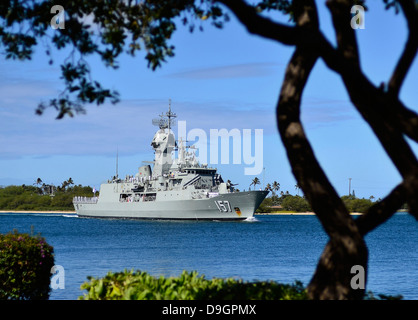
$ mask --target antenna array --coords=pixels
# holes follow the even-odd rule
[[[158,116],[161,118],[157,119],[159,118],[152,119],[152,124],[159,127],[161,129],[170,129],[171,127],[176,125],[176,121],[174,118],[178,117],[177,116],[175,113],[171,112],[171,98],[169,101],[169,110],[165,114],[163,113],[160,115]]]

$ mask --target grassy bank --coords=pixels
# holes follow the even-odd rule
[[[23,185],[21,186],[14,186],[0,187],[0,210],[4,212],[70,212],[68,211],[74,212],[72,201],[75,196],[93,196],[92,187],[75,186],[69,187],[71,186],[53,188],[49,188]]]

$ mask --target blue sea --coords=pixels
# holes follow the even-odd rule
[[[314,272],[319,257],[327,241],[327,236],[315,216],[287,215],[256,215],[253,221],[231,222],[201,221],[159,221],[96,219],[79,218],[75,215],[68,214],[12,213],[0,213],[0,233],[6,233],[15,229],[21,232],[30,233],[32,225],[35,233],[40,233],[55,250],[55,264],[63,266],[65,273],[65,288],[52,290],[50,300],[73,300],[84,294],[79,285],[88,280],[86,276],[103,277],[110,271],[114,272],[133,269],[147,272],[153,275],[177,276],[184,270],[195,270],[209,278],[216,277],[234,277],[246,280],[272,280],[284,283],[293,283],[296,279],[307,285]],[[366,236],[366,240],[369,250],[369,272],[366,290],[371,290],[374,294],[403,295],[404,299],[418,300],[418,223],[408,213],[397,213],[387,222]]]

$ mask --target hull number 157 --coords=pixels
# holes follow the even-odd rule
[[[215,203],[220,212],[232,212],[231,207],[229,201],[225,200],[216,200]]]

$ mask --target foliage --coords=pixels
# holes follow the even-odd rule
[[[253,184],[254,187],[254,191],[256,187],[256,186],[262,183],[260,182],[259,178],[255,177],[252,181],[250,185],[250,189]]]
[[[292,195],[288,191],[284,192],[281,192],[280,197],[274,194],[270,197],[265,198],[255,213],[267,213],[284,211],[299,212],[303,212],[312,211],[307,200],[303,197],[296,195]],[[349,212],[353,212],[366,213],[369,209],[369,208],[377,203],[370,200],[375,198],[372,196],[368,199],[363,199],[357,198],[353,195],[347,195],[340,197],[343,201]],[[409,209],[405,203],[400,209]],[[382,199],[378,199],[377,202],[381,200]],[[277,208],[279,206],[282,208]]]
[[[54,264],[53,247],[46,243],[43,237],[26,234],[21,234],[16,231],[5,235],[0,234],[0,299],[16,300],[37,299],[49,299],[50,283],[51,269]]]
[[[256,213],[269,213],[273,211],[274,210],[270,207],[274,204],[273,203],[272,197],[268,197],[266,198],[265,198],[256,211]]]
[[[74,208],[72,202],[74,196],[92,196],[92,188],[88,186],[84,187],[80,185],[71,187],[63,181],[63,187],[53,188],[54,192],[46,191],[51,189],[49,187],[39,187],[23,185],[21,186],[14,186],[0,187],[0,210],[73,210]]]
[[[107,101],[114,103],[119,101],[119,92],[103,88],[100,83],[92,79],[90,68],[85,58],[94,55],[99,56],[107,67],[118,69],[117,58],[124,52],[132,56],[141,49],[145,49],[148,66],[154,70],[169,57],[174,56],[174,46],[169,43],[177,23],[188,25],[191,32],[195,29],[197,20],[201,31],[203,21],[211,21],[215,27],[220,28],[230,18],[221,9],[219,5],[210,1],[176,0],[152,0],[140,2],[113,0],[100,2],[94,1],[68,1],[64,2],[44,0],[32,2],[7,0],[0,2],[0,43],[3,47],[6,59],[30,60],[37,45],[43,42],[50,64],[54,64],[52,49],[64,50],[69,48],[70,55],[61,65],[61,73],[65,88],[57,98],[51,99],[48,103],[42,102],[38,105],[37,114],[42,114],[46,107],[54,107],[58,113],[57,119],[85,112],[83,104],[88,103],[102,104]],[[57,17],[51,11],[54,5],[59,5],[63,9],[64,27],[55,30],[51,27],[52,19]]]
[[[289,210],[299,212],[304,212],[311,211],[309,204],[305,199],[299,196],[288,196],[283,200],[282,204],[282,208],[283,206],[284,210]]]
[[[274,194],[270,197],[266,197],[260,205],[256,212],[257,213],[268,213],[280,211],[303,212],[311,211],[309,204],[305,198],[297,195],[292,195],[287,191],[281,193],[280,197]]]
[[[366,213],[369,208],[374,204],[371,200],[367,199],[360,199],[353,196],[343,196],[342,199],[349,212],[355,212]]]
[[[209,280],[195,271],[191,272],[183,271],[179,277],[155,277],[145,272],[137,271],[129,271],[125,270],[124,272],[114,273],[109,272],[104,278],[88,278],[90,282],[84,282],[80,288],[88,291],[79,299],[94,300],[231,300],[235,299],[240,300],[247,299],[268,300],[272,299],[279,300],[297,300],[306,299],[306,293],[301,283],[297,281],[294,285],[280,284],[272,281],[266,282],[246,282],[232,278],[226,279],[214,278]]]

